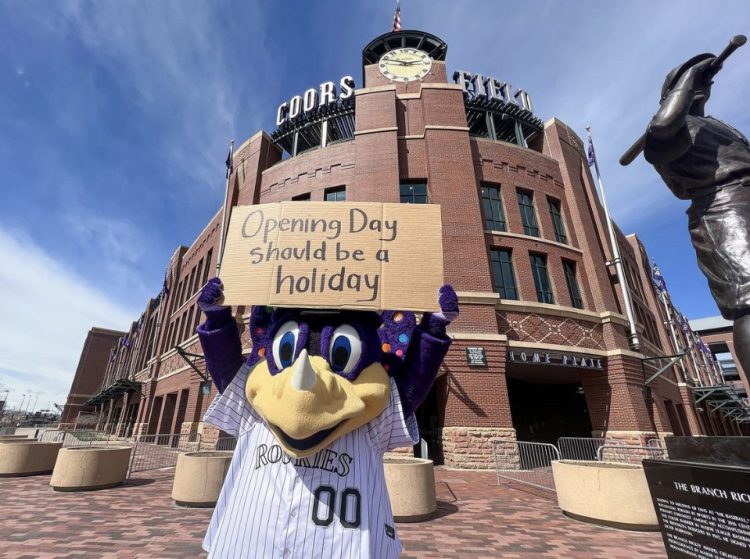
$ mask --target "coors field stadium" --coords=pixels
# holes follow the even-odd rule
[[[406,450],[454,468],[492,468],[494,440],[556,443],[563,437],[597,438],[643,446],[666,435],[750,434],[744,396],[724,386],[715,362],[697,352],[683,353],[692,344],[683,330],[675,326],[663,294],[654,287],[648,253],[636,235],[608,229],[608,217],[600,201],[581,137],[558,117],[534,113],[533,92],[505,81],[500,68],[451,68],[448,43],[427,32],[403,29],[378,36],[363,47],[360,67],[343,76],[324,76],[305,91],[292,91],[274,107],[276,129],[251,131],[230,157],[227,207],[285,201],[364,201],[442,205],[445,280],[457,290],[462,312],[448,332],[454,341],[435,386],[417,413],[423,444]],[[216,391],[208,375],[195,329],[203,319],[195,301],[204,283],[215,274],[224,208],[218,208],[213,218],[189,245],[176,247],[167,268],[163,291],[147,302],[127,333],[91,327],[63,414],[61,428],[89,428],[121,436],[181,433],[200,435],[205,449],[226,441],[227,435],[201,420]],[[250,352],[246,307],[234,308],[246,352]],[[713,413],[717,405],[733,413]]]

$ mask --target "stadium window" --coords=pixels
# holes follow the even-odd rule
[[[400,203],[415,204],[428,204],[428,198],[427,185],[424,181],[417,183],[400,183]]]
[[[346,200],[346,191],[345,187],[334,187],[336,188],[325,189],[325,201],[330,201],[334,202]]]
[[[583,308],[583,303],[576,275],[576,264],[571,261],[563,260],[563,268],[572,306],[581,309]]]
[[[501,298],[517,300],[518,296],[511,257],[511,251],[506,249],[491,249],[491,259],[492,273],[495,289]]]
[[[213,249],[210,249],[207,254],[205,260],[205,267],[203,272],[203,276],[202,285],[207,284],[209,271],[211,265],[212,253]]]
[[[193,316],[192,315],[195,307],[191,307],[185,316],[185,320],[184,327],[185,325],[185,330],[183,334],[183,339],[189,338],[191,334],[191,329]]]
[[[546,255],[530,253],[530,259],[537,295],[538,302],[544,303],[555,304],[547,268],[547,259]]]
[[[192,269],[190,274],[186,291],[186,299],[190,298],[193,294],[195,290],[194,286],[197,267],[195,265]]]
[[[547,197],[547,200],[555,235],[556,242],[567,244],[567,239],[563,219],[561,213],[561,205],[559,200]]]
[[[484,217],[485,229],[497,231],[506,231],[506,223],[500,195],[500,188],[495,186],[484,185],[481,187],[482,205]]]
[[[517,196],[524,232],[527,235],[538,237],[540,236],[539,229],[534,210],[533,201],[533,194],[529,191],[518,189],[517,192]]]
[[[307,193],[302,194],[292,197],[291,201],[310,201],[311,199],[311,195],[309,192]]]
[[[204,259],[201,259],[198,264],[197,269],[194,287],[193,288],[193,292],[197,291],[200,288],[202,288],[201,278],[202,274],[202,270],[204,263]]]

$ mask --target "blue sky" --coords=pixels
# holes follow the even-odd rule
[[[369,40],[391,28],[393,1],[147,1],[101,0],[96,2],[0,0],[0,247],[0,289],[6,314],[0,340],[0,389],[10,389],[12,406],[28,391],[39,395],[38,408],[64,402],[87,331],[93,325],[125,329],[161,287],[165,264],[179,243],[189,244],[222,203],[223,166],[229,138],[240,143],[261,128],[272,132],[277,104],[310,87],[349,73],[361,81],[361,49]],[[641,132],[657,106],[660,86],[666,71],[696,53],[720,51],[733,34],[750,32],[750,4],[744,1],[529,1],[523,2],[402,0],[403,27],[428,30],[448,42],[448,71],[459,69],[492,75],[529,91],[538,117],[558,117],[583,135],[591,124],[613,215],[625,232],[637,232],[659,263],[678,306],[691,318],[718,314],[690,246],[684,211],[688,204],[674,199],[643,159],[622,169],[616,159]],[[750,46],[735,53],[717,79],[708,111],[749,134]]]

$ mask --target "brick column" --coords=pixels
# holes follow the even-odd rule
[[[643,445],[648,438],[656,436],[655,426],[648,406],[645,401],[643,387],[643,376],[640,359],[633,355],[622,354],[609,357],[607,361],[607,375],[597,374],[587,371],[581,373],[581,381],[586,397],[592,422],[593,435],[627,441],[632,444]]]

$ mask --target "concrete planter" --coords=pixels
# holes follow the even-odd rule
[[[30,440],[28,436],[26,435],[2,435],[4,436],[0,436],[0,442],[10,441],[17,440]]]
[[[232,451],[203,451],[199,452],[182,453],[178,456],[172,493],[172,497],[177,505],[189,507],[213,507],[217,500],[233,455]]]
[[[54,468],[58,454],[63,443],[40,443],[27,439],[22,441],[6,441],[0,444],[0,477],[24,476],[50,473]]]
[[[60,450],[50,483],[55,491],[79,491],[103,489],[119,485],[126,479],[132,447],[126,446],[90,446],[82,447],[65,448]]]
[[[23,437],[25,438],[11,439],[0,439],[0,444],[22,443],[34,442],[38,442],[38,439],[34,438],[27,438]]]
[[[655,531],[659,529],[658,522],[642,466],[638,465],[607,462],[571,461],[552,461],[553,472],[559,506],[567,516],[586,522],[630,530]]]
[[[434,476],[434,466],[432,460],[408,457],[398,458],[384,458],[384,465],[385,479],[395,521],[400,522],[418,522],[428,519],[435,511],[437,507]]]

